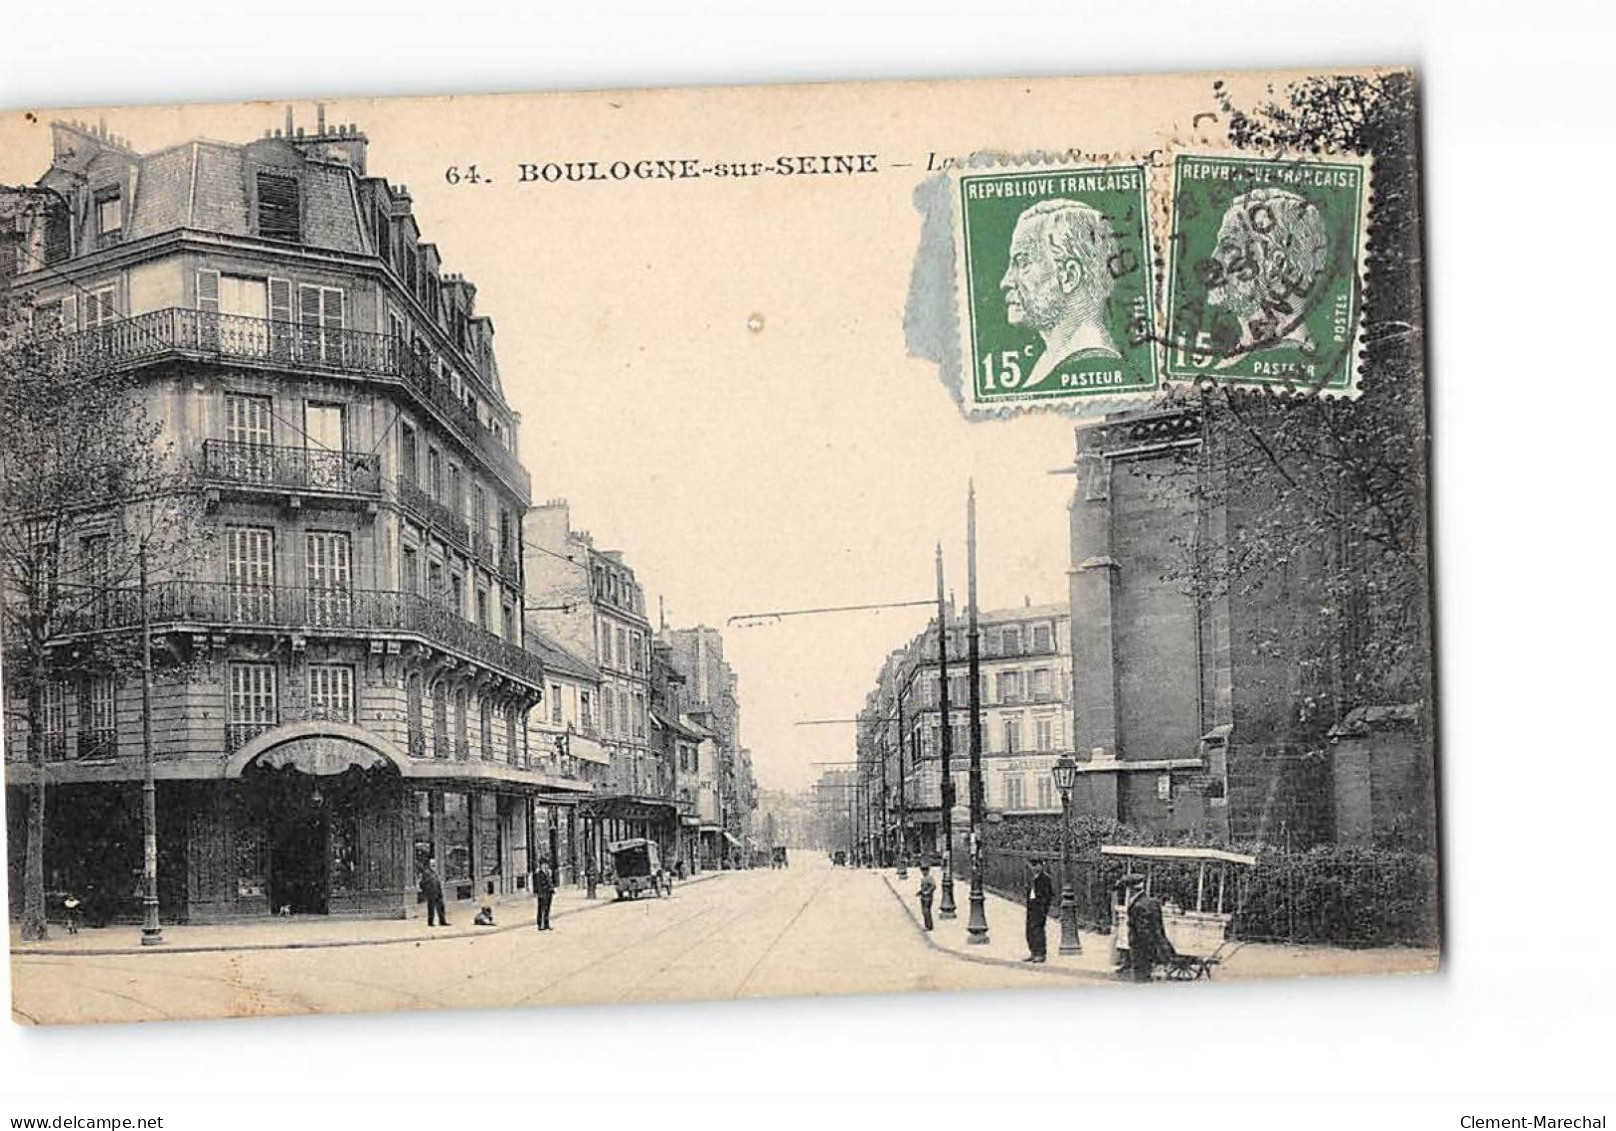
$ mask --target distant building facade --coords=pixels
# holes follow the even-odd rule
[[[1027,601],[1022,607],[981,611],[978,616],[982,762],[985,808],[999,818],[1060,811],[1051,771],[1056,758],[1072,749],[1072,666],[1069,607],[1062,605],[1034,605]],[[935,622],[885,660],[860,716],[858,758],[868,788],[880,798],[873,836],[892,853],[903,842],[911,853],[939,853],[943,797],[942,760],[942,688]],[[957,833],[969,828],[970,719],[967,618],[950,609],[947,642],[951,772],[954,784],[952,822]],[[907,841],[900,840],[899,827],[907,820]]]

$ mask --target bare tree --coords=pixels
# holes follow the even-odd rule
[[[7,719],[23,716],[34,779],[28,810],[22,932],[28,940],[46,937],[43,853],[47,750],[47,699],[62,683],[90,673],[113,676],[139,667],[139,640],[112,630],[130,627],[129,609],[145,597],[138,585],[142,560],[160,574],[177,570],[205,548],[199,525],[202,505],[193,474],[147,411],[137,373],[111,364],[110,330],[70,334],[27,318],[16,301],[0,294],[0,461],[0,636],[4,645]]]
[[[1356,153],[1374,158],[1358,400],[1346,400],[1209,386],[1177,395],[1180,402],[1201,412],[1204,444],[1160,477],[1164,488],[1214,507],[1236,501],[1244,520],[1214,534],[1202,527],[1180,538],[1182,566],[1172,576],[1201,597],[1261,591],[1307,607],[1268,626],[1269,639],[1257,642],[1292,663],[1298,690],[1296,725],[1315,732],[1361,704],[1421,700],[1429,683],[1428,458],[1425,390],[1416,102],[1412,75],[1395,74],[1379,77],[1312,78],[1290,86],[1276,101],[1253,109],[1236,108],[1220,85],[1214,91],[1232,143],[1243,149],[1293,154]]]

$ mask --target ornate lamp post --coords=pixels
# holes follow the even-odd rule
[[[1063,817],[1062,832],[1062,888],[1060,908],[1060,937],[1059,953],[1063,955],[1081,954],[1081,944],[1077,925],[1073,877],[1071,809],[1071,797],[1078,771],[1078,763],[1070,753],[1063,753],[1052,769],[1055,784],[1061,795]]]

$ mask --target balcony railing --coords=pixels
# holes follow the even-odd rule
[[[538,657],[461,617],[452,609],[414,593],[386,590],[268,586],[182,580],[155,582],[148,589],[153,624],[190,624],[293,631],[310,630],[347,630],[359,633],[405,633],[419,636],[537,688],[543,686],[543,667]],[[135,628],[141,623],[141,602],[138,588],[114,590],[67,628],[68,633]]]
[[[419,520],[435,528],[447,539],[463,550],[469,550],[471,546],[471,533],[467,521],[453,510],[435,499],[422,488],[407,478],[401,476],[398,481],[399,502],[401,506]]]
[[[326,492],[379,497],[381,488],[379,455],[368,453],[251,444],[207,439],[203,444],[204,476],[210,482],[277,490]]]
[[[393,335],[173,307],[142,313],[63,338],[64,361],[73,365],[140,363],[177,355],[329,371],[398,380],[439,413],[513,485],[530,495],[531,476],[449,384],[434,375],[426,360]]]

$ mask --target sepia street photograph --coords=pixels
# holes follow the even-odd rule
[[[1600,1042],[1567,1043],[1558,1080],[1512,1106],[1416,1057],[1485,977],[1575,995],[1562,934],[1591,957],[1608,919],[1582,817],[1609,781],[1542,768],[1547,737],[1475,702],[1476,663],[1509,682],[1554,678],[1496,592],[1478,620],[1477,573],[1450,586],[1443,569],[1500,569],[1515,517],[1549,520],[1499,496],[1488,550],[1448,545],[1443,516],[1470,516],[1441,453],[1479,440],[1443,408],[1450,382],[1487,399],[1474,369],[1433,348],[1433,201],[1452,94],[1394,34],[1383,51],[1226,54],[1130,65],[736,73],[587,69],[495,83],[308,82],[53,98],[8,84],[0,97],[0,701],[10,1010],[22,1065],[137,1055],[190,1064],[188,1091],[122,1083],[94,1106],[23,1088],[12,1126],[226,1126],[214,1102],[237,1090],[243,1123],[359,1119],[365,1089],[390,1123],[516,1118],[523,1095],[599,1096],[613,1117],[661,1119],[651,1097],[942,1086],[1044,1119],[1096,1088],[1147,1125],[1268,1126],[1288,1089],[1332,1086],[1330,1044],[1382,1065],[1319,1119],[1385,1122],[1387,1095],[1419,1098],[1393,1125],[1605,1127],[1605,1104],[1569,1082]],[[355,1050],[346,1099],[327,1112],[307,1107],[317,1062]],[[1161,1107],[1194,1096],[1254,1097],[1246,1120]],[[201,1068],[238,1046],[267,1068],[242,1081]],[[1611,976],[1589,957],[1583,1003],[1608,1005]],[[1003,1067],[984,1091],[965,1048]],[[797,1124],[782,1096],[748,1117]]]

